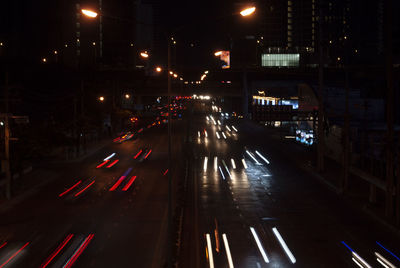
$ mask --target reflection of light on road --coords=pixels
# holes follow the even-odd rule
[[[268,164],[270,164],[270,163],[262,154],[257,151],[254,152],[259,156]]]
[[[208,158],[207,155],[204,159],[204,162],[203,169],[205,173],[207,170],[207,166]]]
[[[216,155],[214,158],[214,171],[217,171],[218,167],[218,159]]]
[[[208,251],[209,261],[210,268],[214,268],[213,252],[212,251],[211,241],[210,234],[206,234],[207,246]]]
[[[220,166],[218,167],[222,177],[223,177],[224,181],[225,179],[225,177],[222,170]]]
[[[376,257],[377,255],[377,260],[380,264],[386,268],[394,268],[397,266],[395,266],[385,258],[381,255],[379,253],[375,252]]]
[[[231,161],[233,169],[236,169],[236,165],[234,160],[235,159],[231,158]]]
[[[232,129],[233,129],[237,132],[239,131],[232,125]]]
[[[224,132],[222,132],[222,136],[223,136],[225,140],[226,138],[226,136]]]
[[[231,254],[228,242],[226,235],[227,234],[224,234],[222,235],[223,239],[225,248],[227,256],[229,267],[229,268],[233,268],[234,267]]]
[[[247,169],[248,168],[244,158],[243,157],[242,161],[244,168]]]
[[[103,161],[107,161],[108,160],[115,156],[116,153],[112,153],[112,154],[105,158]]]
[[[248,151],[246,149],[246,153],[254,160],[257,165],[261,165],[261,163],[259,163],[255,157]]]
[[[217,130],[216,135],[219,140],[220,138],[220,136]]]
[[[372,268],[372,266],[371,266],[363,259],[356,253],[353,250],[352,254],[353,258],[352,256],[353,263],[354,262],[359,266],[363,268]]]
[[[295,263],[296,261],[295,257],[294,256],[290,250],[287,246],[285,242],[279,232],[276,227],[273,227],[272,229],[279,242],[287,255],[292,263]]]
[[[260,252],[265,262],[265,263],[269,263],[269,260],[263,247],[255,230],[253,227],[250,227],[250,229],[252,233],[257,245]]]

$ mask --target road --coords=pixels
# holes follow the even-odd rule
[[[33,195],[0,214],[0,267],[68,267],[72,264],[76,267],[161,267],[165,261],[167,222],[167,140],[167,128],[165,124],[157,125],[144,129],[137,139],[119,143],[111,143],[81,162],[51,165],[47,168],[57,175],[57,179],[36,191]],[[173,178],[176,183],[181,176],[182,168],[182,145],[185,124],[183,120],[174,120],[172,141],[173,169]],[[135,159],[138,152],[145,147],[151,150],[147,158],[144,151]],[[112,157],[103,166],[99,166],[107,156]]]
[[[374,221],[357,208],[351,206],[344,200],[318,182],[295,164],[292,156],[301,157],[301,150],[292,151],[293,144],[287,144],[268,135],[263,127],[249,121],[223,117],[209,109],[198,110],[191,121],[192,157],[192,197],[190,207],[197,213],[188,213],[192,224],[186,224],[191,231],[198,230],[198,234],[190,238],[192,250],[184,256],[185,267],[191,264],[195,267],[244,267],[248,268],[273,267],[359,267],[392,267],[379,264],[375,251],[382,256],[379,261],[389,261],[392,265],[400,266],[400,248],[399,237],[392,234],[388,229]],[[198,245],[192,245],[197,241]]]

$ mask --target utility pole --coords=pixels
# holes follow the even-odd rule
[[[321,172],[324,170],[324,116],[323,93],[323,82],[324,84],[323,77],[323,39],[322,32],[323,34],[322,27],[323,21],[322,2],[319,5],[319,16],[318,20],[319,26],[319,39],[318,41],[319,59],[318,82],[319,80],[318,93],[318,130],[317,137],[318,135],[317,156],[317,163],[318,171]]]
[[[172,232],[173,231],[172,224],[172,170],[171,166],[172,162],[171,147],[171,93],[171,76],[169,72],[171,71],[171,40],[172,38],[170,34],[167,41],[168,43],[168,53],[167,72],[168,94],[168,221],[167,255],[167,262],[168,268],[172,268],[172,245],[173,241]]]

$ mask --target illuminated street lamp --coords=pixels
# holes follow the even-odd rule
[[[129,94],[125,94],[125,99],[129,99],[130,97],[130,95]]]
[[[255,7],[251,7],[247,8],[241,11],[240,14],[245,17],[246,16],[248,16],[254,13],[256,9]]]
[[[145,52],[141,52],[140,55],[142,58],[148,58],[149,57],[149,53],[148,55],[147,51],[143,51]]]
[[[156,69],[154,69],[158,72],[161,72],[162,70],[162,68],[160,67],[156,67]]]
[[[99,101],[103,102],[105,98],[102,96],[100,96],[99,99]]]
[[[46,58],[42,58],[42,62],[45,63],[47,62],[47,59]]]
[[[85,9],[81,9],[82,14],[88,17],[92,18],[96,18],[98,15],[98,13],[94,11]]]
[[[173,72],[171,71],[168,73],[171,75],[173,75]]]
[[[179,76],[177,74],[173,74],[174,78],[177,78]]]
[[[218,51],[214,53],[215,56],[219,56],[222,55],[222,51]]]

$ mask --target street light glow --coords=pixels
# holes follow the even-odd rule
[[[214,53],[215,56],[219,56],[222,55],[222,51],[218,51]]]
[[[100,96],[99,99],[102,103],[104,101],[104,97],[102,96]]]
[[[173,74],[174,78],[177,78],[179,76],[177,74]]]
[[[247,8],[241,11],[240,14],[243,16],[248,16],[255,12],[256,8],[254,7],[249,7],[251,8]]]
[[[140,55],[140,56],[144,58],[148,58],[149,57],[149,53],[148,55],[147,51],[143,51],[145,52],[141,52]]]
[[[156,71],[159,72],[163,71],[162,70],[162,68],[160,67],[156,67]]]
[[[130,95],[129,94],[125,94],[125,98],[128,99],[130,98]]]
[[[81,11],[83,15],[84,15],[91,18],[95,18],[99,15],[98,14],[97,12],[85,9],[82,9]]]

